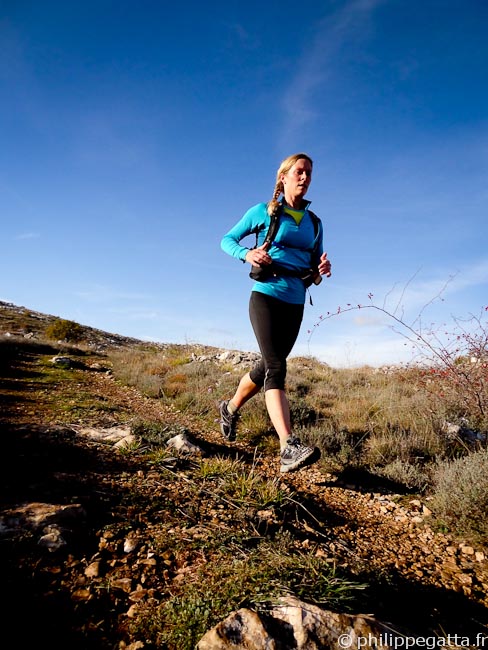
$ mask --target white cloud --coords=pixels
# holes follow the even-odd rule
[[[397,283],[389,288],[380,288],[376,291],[373,303],[387,312],[402,320],[417,321],[425,314],[444,303],[446,308],[453,306],[461,299],[466,297],[469,291],[474,296],[479,291],[481,295],[486,294],[485,301],[488,301],[488,259],[473,260],[472,265],[467,265],[450,271],[446,268],[430,271],[431,277],[422,280],[420,271],[403,283]]]
[[[37,239],[41,237],[40,233],[34,232],[25,232],[27,233],[22,233],[16,236],[15,235],[15,240],[19,241]]]
[[[140,309],[136,308],[134,309],[128,308],[126,309],[110,309],[107,313],[118,316],[122,316],[128,320],[135,321],[159,321],[164,318],[161,313],[156,310],[146,309]]]
[[[120,300],[129,301],[151,300],[151,295],[140,293],[123,292],[104,285],[95,285],[87,289],[74,292],[74,295],[88,302],[102,302],[107,303],[110,301],[116,301]]]
[[[409,362],[413,359],[415,351],[411,344],[407,343],[401,336],[391,337],[391,333],[386,332],[363,336],[362,331],[354,331],[348,335],[333,337],[329,337],[326,343],[315,341],[296,344],[291,356],[310,355],[334,367],[341,368],[347,368],[368,365],[374,367],[385,365],[392,365]]]
[[[466,266],[460,270],[454,279],[449,288],[452,292],[458,292],[469,288],[488,285],[488,259],[483,259],[478,261],[474,261],[471,266]]]
[[[326,17],[320,22],[314,38],[308,43],[304,55],[297,63],[295,75],[291,78],[288,89],[285,94],[282,101],[285,117],[282,130],[283,140],[287,142],[309,122],[319,114],[313,107],[312,95],[316,89],[322,85],[335,67],[335,59],[340,53],[341,48],[354,39],[363,38],[369,33],[368,25],[372,12],[385,0],[353,0],[346,3],[336,12]]]
[[[376,314],[366,314],[364,308],[360,315],[355,316],[353,320],[354,324],[360,327],[376,327],[384,325],[385,318]]]
[[[481,259],[462,269],[450,280],[431,278],[422,281],[418,274],[407,282],[386,290],[382,297],[379,292],[373,297],[371,305],[365,305],[360,309],[345,310],[320,320],[303,332],[300,341],[294,350],[293,354],[310,354],[334,367],[347,367],[363,365],[376,366],[421,361],[426,362],[435,357],[435,350],[448,348],[450,339],[458,330],[458,316],[462,317],[463,327],[469,330],[478,320],[469,318],[474,309],[475,316],[488,302],[488,260]]]

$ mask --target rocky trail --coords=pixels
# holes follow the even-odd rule
[[[267,476],[276,477],[295,495],[296,515],[285,522],[297,546],[323,556],[352,578],[369,584],[361,603],[362,611],[413,633],[441,638],[457,634],[473,646],[488,632],[488,561],[483,550],[435,530],[430,524],[429,502],[406,495],[393,495],[361,484],[360,478],[330,476],[319,465],[280,477],[277,454],[258,454],[243,442],[224,443],[216,425],[212,427],[189,419],[177,411],[116,382],[104,366],[104,354],[89,352],[79,365],[66,372],[66,379],[45,383],[38,367],[53,350],[40,344],[29,347],[19,346],[0,360],[0,422],[2,441],[0,484],[0,563],[2,578],[4,634],[7,628],[16,640],[12,648],[42,643],[51,648],[147,648],[129,629],[140,602],[159,603],[172,588],[193,573],[206,560],[202,551],[184,550],[181,539],[202,539],[213,530],[239,526],[240,513],[230,512],[208,494],[195,494],[191,478],[191,458],[175,459],[164,474],[145,463],[143,453],[119,453],[111,443],[81,433],[84,426],[106,431],[138,417],[146,421],[163,422],[169,427],[184,427],[208,455],[236,456]],[[257,531],[268,532],[282,525],[271,512],[255,513]],[[166,529],[162,513],[169,502],[180,512],[181,525]],[[147,553],[162,530],[175,538],[153,553]]]

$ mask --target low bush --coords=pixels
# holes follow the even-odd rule
[[[485,543],[488,537],[488,449],[482,449],[457,459],[439,462],[434,470],[431,508],[441,523],[451,531],[465,535]]]
[[[57,319],[45,328],[45,336],[49,339],[58,341],[77,342],[82,340],[84,334],[84,330],[82,326],[74,321],[62,319]]]

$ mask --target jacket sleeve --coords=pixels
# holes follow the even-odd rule
[[[249,248],[241,245],[240,241],[255,231],[264,229],[267,215],[266,204],[262,203],[254,206],[247,211],[244,215],[224,236],[221,241],[221,247],[224,252],[244,262]]]

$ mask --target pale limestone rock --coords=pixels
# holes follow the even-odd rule
[[[132,537],[127,537],[124,541],[124,545],[123,547],[124,553],[130,553],[134,551],[137,547],[138,545],[138,541],[136,538]]]
[[[126,646],[125,650],[142,650],[145,646],[145,644],[141,641],[136,641],[130,644],[131,645]]]
[[[460,549],[461,553],[467,555],[473,555],[476,553],[475,552],[474,548],[468,545],[464,545],[460,547]]]
[[[395,644],[396,633],[370,617],[341,614],[320,608],[300,601],[293,596],[280,599],[280,604],[273,607],[265,617],[248,609],[241,609],[233,613],[203,636],[195,650],[276,650],[287,647],[297,650],[346,650],[360,647],[373,650],[378,647],[387,650]]]
[[[196,646],[196,650],[276,650],[277,648],[275,641],[268,633],[264,627],[259,615],[251,610],[243,608],[233,613],[220,623],[205,634]]]
[[[198,455],[203,453],[203,450],[199,446],[192,442],[188,435],[186,433],[182,433],[170,439],[166,443],[168,447],[176,450],[182,453],[191,454],[196,454]]]
[[[114,588],[119,589],[126,593],[131,593],[132,589],[132,579],[128,578],[119,578],[121,579],[116,579],[112,581],[111,586]]]
[[[126,425],[118,425],[108,428],[85,427],[72,425],[72,428],[79,434],[90,438],[97,442],[106,443],[115,443],[115,446],[123,440],[125,445],[135,440],[131,433],[130,427]]]
[[[84,573],[85,576],[91,578],[95,578],[99,577],[100,573],[100,562],[101,561],[97,560],[88,565],[85,570]]]
[[[132,445],[137,443],[137,439],[133,434],[129,434],[116,442],[113,447],[120,449],[119,448],[129,447]]]
[[[67,542],[63,537],[61,532],[58,528],[54,526],[50,526],[47,532],[39,538],[38,545],[46,549],[50,552],[54,552],[66,546]]]
[[[51,362],[55,365],[59,367],[66,368],[71,368],[72,366],[72,360],[68,357],[60,356],[56,356],[51,359]]]
[[[351,648],[375,648],[380,645],[382,650],[386,650],[390,647],[385,628],[373,619],[365,616],[343,614],[321,609],[317,606],[304,603],[291,596],[281,599],[282,604],[273,608],[270,614],[275,618],[281,620],[293,629],[293,639],[297,650],[321,650],[325,649],[344,650]]]

